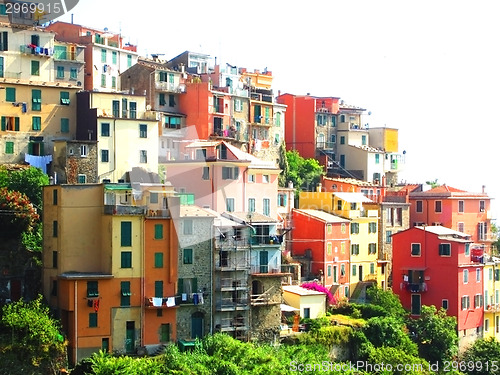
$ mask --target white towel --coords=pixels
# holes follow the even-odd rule
[[[171,307],[175,306],[175,297],[168,297],[167,300],[166,305],[167,307]]]
[[[203,295],[203,293],[198,293],[199,304],[204,304]]]
[[[153,297],[152,300],[153,306],[158,307],[162,306],[162,298]]]
[[[182,293],[181,298],[181,300],[185,302],[186,300],[187,302],[187,293]]]

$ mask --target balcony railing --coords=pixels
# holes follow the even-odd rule
[[[170,218],[170,210],[168,209],[147,209],[145,213],[147,218]]]
[[[317,142],[316,144],[316,148],[323,149],[333,149],[335,146],[335,142]]]
[[[160,91],[171,92],[178,93],[176,92],[181,92],[181,89],[179,84],[176,84],[171,82],[157,81],[156,83],[155,81],[155,86],[156,90]]]
[[[246,320],[244,317],[236,317],[232,318],[227,318],[221,319],[221,321],[220,328],[222,332],[225,332],[239,330],[247,330],[248,328]]]
[[[251,267],[251,273],[254,274],[276,274],[280,273],[281,269],[280,268],[276,268],[272,266],[266,265],[254,265],[252,266]]]
[[[489,304],[484,306],[484,311],[487,312],[497,313],[500,312],[500,304]]]
[[[222,298],[217,300],[216,303],[216,309],[219,311],[245,310],[249,308],[249,302],[248,298],[244,297],[245,298]]]
[[[149,308],[163,309],[164,308],[172,308],[178,305],[178,299],[175,299],[177,298],[173,296],[171,297],[158,297],[160,298],[152,297],[147,297],[145,300],[145,306]]]
[[[252,125],[273,126],[275,122],[273,118],[261,116],[254,116],[253,120]]]
[[[405,289],[410,292],[415,293],[427,292],[428,288],[427,283],[406,283],[405,285]]]
[[[146,206],[140,206],[120,205],[105,205],[104,208],[104,214],[113,215],[145,215],[146,213]]]
[[[242,279],[228,278],[223,278],[221,279],[220,279],[216,288],[217,290],[224,291],[245,290],[249,287],[248,286],[246,280]]]
[[[272,235],[253,235],[250,241],[251,245],[280,245],[282,241],[278,236]]]

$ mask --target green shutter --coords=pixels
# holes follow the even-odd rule
[[[19,117],[15,117],[15,131],[19,131],[20,127]]]
[[[163,239],[163,224],[155,224],[155,239]]]
[[[180,294],[184,292],[184,287],[183,280],[184,279],[180,278],[178,280],[178,294]]]
[[[155,296],[156,298],[160,298],[163,297],[163,281],[155,281]]]
[[[193,293],[197,293],[198,289],[197,278],[193,278],[192,281],[192,291]]]
[[[127,221],[123,221],[125,222],[121,222],[121,246],[124,247],[132,246],[132,223]]]
[[[159,252],[158,252],[156,253],[155,254],[155,268],[162,268],[163,266],[163,253]]]
[[[7,117],[3,116],[1,118],[1,130],[4,131],[6,130],[6,118]]]
[[[11,87],[7,87],[6,90],[6,101],[9,102],[15,102],[16,100],[16,89]]]

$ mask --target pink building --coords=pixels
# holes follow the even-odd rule
[[[178,193],[192,194],[196,205],[219,212],[238,212],[257,213],[277,219],[278,181],[279,169],[274,162],[263,161],[223,141],[194,141],[186,144],[182,152],[184,159],[168,162],[164,164],[166,171],[166,178],[175,188]]]
[[[471,239],[469,235],[441,226],[417,226],[393,235],[393,291],[398,294],[403,305],[414,316],[420,315],[422,305],[433,305],[439,308],[444,307],[447,311],[448,315],[457,317],[458,329],[461,347],[481,336],[483,320],[483,264],[471,255]]]

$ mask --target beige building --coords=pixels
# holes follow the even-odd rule
[[[325,314],[326,312],[326,294],[324,293],[313,290],[309,290],[296,285],[287,285],[282,287],[283,291],[283,298],[286,304],[300,310],[300,318],[308,318],[315,319]]]

